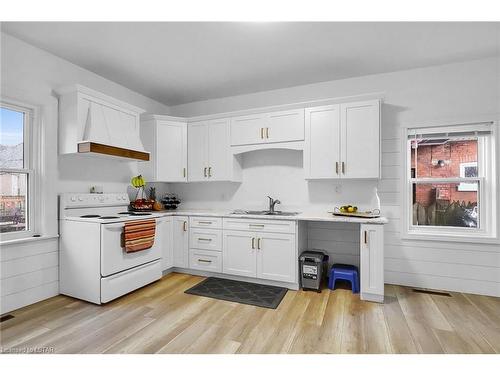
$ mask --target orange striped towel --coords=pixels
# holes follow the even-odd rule
[[[153,219],[149,220],[145,220],[129,222],[125,223],[123,235],[124,239],[124,248],[127,253],[140,251],[153,247],[155,237],[156,221]]]

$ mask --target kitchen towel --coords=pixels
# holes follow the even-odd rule
[[[156,226],[156,221],[153,219],[149,220],[144,220],[128,222],[125,223],[123,235],[125,251],[128,253],[135,252],[147,249],[152,247],[154,243]]]

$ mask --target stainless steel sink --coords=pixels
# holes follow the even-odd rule
[[[234,211],[233,214],[248,215],[253,215],[274,216],[294,216],[298,214],[299,214],[299,212],[295,212],[275,211],[272,212],[267,210],[258,211],[247,210],[243,211]]]

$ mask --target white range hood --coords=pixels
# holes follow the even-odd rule
[[[125,160],[149,161],[149,152],[145,151],[140,138],[140,114],[146,111],[80,85],[70,87],[59,90],[60,100],[59,146],[61,154],[80,154],[113,157]]]

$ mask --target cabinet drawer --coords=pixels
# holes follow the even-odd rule
[[[190,217],[190,226],[192,227],[203,228],[222,229],[222,218],[218,217]]]
[[[218,252],[209,251],[196,249],[190,249],[189,254],[189,265],[191,269],[211,271],[214,272],[222,272],[222,253]]]
[[[223,218],[223,224],[224,230],[242,230],[256,232],[263,232],[286,233],[295,233],[295,229],[296,225],[295,221],[283,220],[271,220],[249,219],[239,219]]]
[[[192,228],[191,227],[190,232],[189,245],[190,249],[198,249],[216,251],[222,251],[222,230],[214,229]]]

